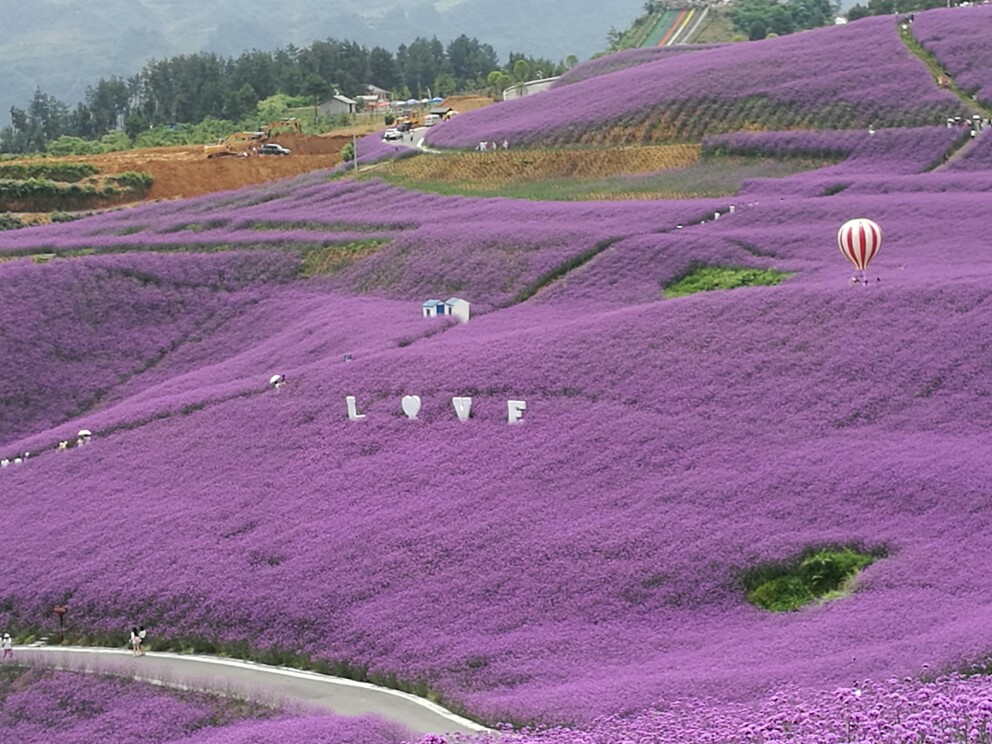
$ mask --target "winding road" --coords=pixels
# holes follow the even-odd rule
[[[52,666],[62,669],[114,674],[173,687],[202,690],[224,694],[241,694],[246,697],[275,703],[301,704],[344,716],[374,715],[403,726],[418,735],[430,733],[473,733],[488,730],[483,726],[453,713],[434,703],[411,694],[352,680],[293,669],[209,656],[151,652],[137,659],[127,650],[59,646],[55,647],[15,647],[15,660]]]

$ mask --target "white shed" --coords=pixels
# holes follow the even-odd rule
[[[446,306],[442,301],[435,299],[429,299],[422,304],[422,315],[426,318],[434,317],[445,314]]]
[[[445,313],[456,318],[463,323],[468,323],[470,315],[470,302],[456,297],[452,297],[445,301]]]

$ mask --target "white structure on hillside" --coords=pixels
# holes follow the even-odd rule
[[[436,317],[445,315],[453,317],[464,323],[468,323],[470,316],[470,302],[456,297],[452,297],[445,301],[434,299],[430,299],[422,303],[422,316],[426,318]]]
[[[422,304],[422,315],[426,318],[435,317],[445,314],[445,306],[442,301],[435,299],[429,299]]]
[[[546,78],[519,83],[512,85],[503,91],[503,98],[504,101],[523,97],[529,95],[547,90],[559,78],[557,77]]]
[[[452,297],[445,301],[445,314],[449,315],[456,318],[463,323],[468,323],[470,316],[470,302],[456,297]]]

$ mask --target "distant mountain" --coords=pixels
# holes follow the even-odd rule
[[[419,36],[436,36],[445,42],[463,33],[493,45],[503,57],[513,51],[559,60],[573,53],[582,59],[605,47],[609,27],[625,28],[641,10],[642,0],[616,0],[608,4],[595,0],[456,0],[434,4],[417,0],[284,0],[279,3],[255,0],[103,0],[99,4],[81,0],[0,0],[0,57],[4,62],[4,74],[0,81],[0,119],[5,119],[11,105],[25,106],[37,87],[71,104],[83,98],[86,87],[102,77],[134,75],[149,59],[205,51],[232,56],[248,49],[273,49],[290,44],[303,46],[324,38],[350,39],[367,46],[380,45],[392,51]]]

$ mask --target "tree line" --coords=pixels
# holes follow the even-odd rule
[[[751,40],[765,39],[769,34],[783,35],[832,24],[836,15],[834,3],[830,0],[786,0],[782,3],[775,0],[737,0],[729,12],[732,24]]]
[[[462,34],[446,45],[437,39],[420,37],[392,52],[378,46],[370,49],[350,41],[327,39],[301,49],[291,45],[272,52],[253,50],[231,58],[209,53],[180,55],[147,63],[136,76],[104,78],[86,89],[84,99],[73,107],[38,89],[26,107],[11,107],[11,124],[0,130],[0,153],[44,152],[51,142],[66,137],[96,140],[122,130],[131,141],[150,129],[220,120],[227,122],[252,121],[258,117],[260,103],[278,96],[315,103],[339,92],[350,97],[365,94],[369,84],[393,92],[397,98],[445,96],[460,92],[489,90],[496,96],[523,73],[550,76],[563,73],[566,64],[512,52],[503,66],[492,46]]]

